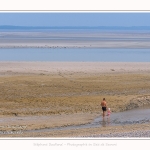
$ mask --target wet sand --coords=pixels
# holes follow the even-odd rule
[[[141,32],[135,31],[125,31],[127,32],[119,31],[115,31],[117,32],[111,31],[105,31],[105,32],[98,30],[93,31],[93,30],[64,30],[55,31],[57,30],[53,30],[49,31],[45,31],[23,32],[20,31],[16,32],[1,32],[0,35],[0,48],[150,48],[150,33],[145,31],[139,31]]]
[[[150,103],[150,63],[110,63],[70,62],[0,62],[0,103],[1,101],[0,110],[0,119],[1,137],[74,137],[95,136],[103,133],[118,132],[125,132],[133,130],[149,130],[149,121],[141,122],[134,124],[134,122],[125,124],[120,124],[116,126],[98,127],[69,129],[67,130],[62,130],[43,132],[30,132],[30,130],[56,128],[71,126],[77,126],[87,124],[93,122],[94,119],[101,118],[102,113],[100,103],[103,97],[105,97],[109,106],[114,113],[117,113],[131,110],[135,108],[141,107]],[[26,130],[29,132],[24,132]]]

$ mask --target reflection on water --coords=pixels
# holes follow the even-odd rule
[[[100,124],[104,127],[111,125],[110,123],[111,121],[110,122],[110,117],[105,118],[107,117],[103,117],[103,118]]]

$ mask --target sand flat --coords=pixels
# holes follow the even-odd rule
[[[66,73],[71,73],[69,72],[75,73],[79,72],[84,73],[130,73],[128,72],[132,73],[136,72],[139,73],[146,72],[150,72],[150,62],[17,62],[11,61],[13,62],[0,62],[0,73],[12,73],[45,73],[43,74],[52,73],[57,73],[61,72]]]
[[[101,116],[102,113],[100,103],[103,97],[105,97],[109,106],[113,112],[118,113],[122,111],[127,111],[134,108],[149,104],[150,102],[150,63],[135,63],[97,62],[0,62],[0,103],[1,101],[0,110],[0,119],[2,122],[3,131],[11,130],[7,125],[11,127],[19,125],[22,126],[27,126],[27,130],[41,129],[46,128],[85,124],[94,120],[97,116]],[[88,136],[98,134],[104,129],[100,128],[94,128],[92,129],[84,129],[48,132],[35,133],[31,132],[21,134],[0,134],[1,137],[33,136],[37,137],[42,136],[60,137],[81,136]],[[120,132],[126,131],[130,131],[130,125],[123,129],[120,126]],[[107,134],[116,127],[108,127]],[[145,129],[147,129],[147,125],[143,125]],[[140,125],[138,125],[138,130],[140,130]],[[136,131],[136,126],[133,127]]]

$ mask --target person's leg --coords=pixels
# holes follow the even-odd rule
[[[106,114],[106,111],[104,111],[104,118]]]
[[[103,118],[104,116],[104,110],[103,112]]]
[[[109,119],[109,113],[107,116],[107,119]]]

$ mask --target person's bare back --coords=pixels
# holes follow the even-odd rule
[[[102,101],[101,104],[102,107],[106,107],[106,101]]]

